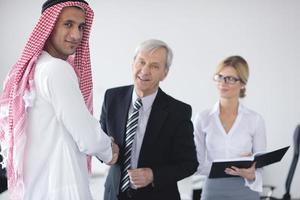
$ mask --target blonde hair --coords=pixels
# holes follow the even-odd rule
[[[237,56],[231,56],[222,61],[218,66],[216,70],[216,74],[218,74],[223,68],[228,67],[233,67],[236,71],[241,82],[245,85],[246,85],[249,77],[249,68],[248,64],[244,58],[240,56],[236,55]],[[240,91],[240,98],[242,98],[246,96],[246,89],[244,86]]]

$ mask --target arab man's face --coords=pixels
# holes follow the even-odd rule
[[[49,38],[46,43],[45,49],[48,53],[54,57],[66,60],[68,56],[74,54],[77,48],[81,42],[83,36],[83,32],[85,24],[85,14],[84,10],[78,7],[65,7],[62,11]]]

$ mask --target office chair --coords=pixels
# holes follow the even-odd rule
[[[294,132],[293,138],[294,146],[294,152],[292,162],[286,179],[285,186],[286,193],[284,194],[282,200],[290,200],[291,198],[290,193],[290,189],[292,181],[298,161],[300,148],[300,124],[298,124]],[[264,188],[269,188],[269,191],[266,196],[262,196],[261,199],[272,200],[277,200],[277,198],[272,197],[273,190],[275,189],[275,186],[267,185],[265,185]]]
[[[0,193],[5,192],[3,191],[7,190],[7,185],[6,170],[4,168],[3,169],[1,163],[3,160],[3,158],[1,154],[0,155]],[[1,151],[1,145],[0,147],[0,153]]]

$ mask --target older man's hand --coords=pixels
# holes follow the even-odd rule
[[[128,174],[129,174],[130,181],[136,188],[140,188],[145,187],[153,182],[153,174],[152,169],[148,168],[138,168],[136,169],[132,169],[128,170]]]
[[[117,144],[112,141],[112,160],[108,163],[106,164],[111,165],[112,165],[116,163],[118,161],[119,153],[119,148]]]

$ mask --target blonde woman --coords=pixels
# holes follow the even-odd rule
[[[198,173],[204,175],[208,175],[213,160],[218,159],[227,159],[250,155],[256,152],[265,150],[266,146],[265,124],[263,119],[260,115],[241,104],[240,99],[245,97],[246,87],[249,75],[249,70],[248,65],[245,59],[239,56],[231,56],[222,61],[217,68],[213,78],[216,84],[219,94],[219,100],[213,108],[204,111],[197,114],[194,123],[194,129],[195,141],[197,148],[197,155],[199,163]],[[228,178],[219,178],[213,179],[207,178],[204,185],[201,200],[216,200],[220,199],[225,200],[252,200],[259,199],[259,193],[262,189],[262,178],[261,169],[256,169],[254,163],[250,168],[246,169],[238,168],[233,166],[225,170],[226,173],[235,176]]]

